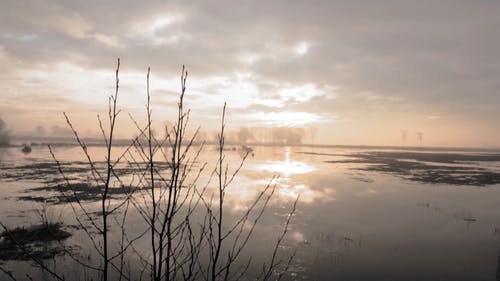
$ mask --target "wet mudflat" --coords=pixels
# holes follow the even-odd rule
[[[500,154],[493,153],[487,154],[481,153],[467,154],[434,152],[436,153],[422,152],[409,152],[405,151],[399,152],[387,152],[373,151],[371,152],[355,153],[340,155],[336,155],[347,157],[347,159],[337,160],[327,160],[328,163],[363,164],[353,169],[363,171],[370,171],[390,173],[408,180],[416,181],[424,183],[440,183],[458,185],[483,186],[496,184],[500,183],[500,171],[487,166],[483,168],[483,163],[500,163]],[[306,154],[309,152],[302,152]]]

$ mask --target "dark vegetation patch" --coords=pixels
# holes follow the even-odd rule
[[[500,162],[500,154],[470,154],[448,153],[406,152],[366,152],[334,156],[343,156],[342,160],[325,161],[329,163],[342,163],[365,164],[360,167],[352,168],[357,170],[390,173],[408,180],[426,183],[441,183],[455,185],[484,186],[496,184],[500,184],[500,171],[479,166],[480,162]]]
[[[59,171],[57,163],[53,161],[51,162],[43,162],[21,165],[2,165],[0,162],[0,177],[3,180],[31,180],[40,181],[46,183],[62,182],[62,177]],[[68,179],[75,180],[91,176],[91,167],[87,162],[77,161],[72,162],[60,162],[60,167]],[[118,165],[113,168],[114,174],[118,176],[124,176],[129,175],[143,171],[148,164],[147,162],[135,162],[132,164],[122,164]],[[161,170],[170,170],[170,163],[164,161],[162,162],[155,163],[156,169]],[[94,165],[98,171],[105,171],[107,163],[103,161],[95,161]]]
[[[40,202],[46,202],[52,204],[66,203],[80,201],[96,201],[101,199],[103,190],[102,187],[96,185],[91,172],[91,166],[86,162],[77,161],[73,162],[60,162],[60,166],[66,178],[70,183],[69,186],[59,171],[59,166],[54,162],[46,162],[18,165],[0,165],[0,179],[7,181],[35,181],[40,182],[44,186],[25,190],[25,193],[17,198],[21,200]],[[123,177],[131,175],[140,175],[143,170],[148,166],[148,162],[135,162],[132,164],[121,164],[114,167],[113,172],[118,177]],[[138,187],[114,187],[109,190],[108,194],[111,198],[126,195],[139,189]],[[155,163],[155,169],[162,171],[170,171],[170,163],[165,161]],[[95,162],[94,165],[98,171],[105,171],[106,167],[106,162]],[[161,181],[160,177],[155,179]]]
[[[51,181],[58,175],[58,171],[56,163],[44,162],[46,163],[37,163],[26,165],[0,165],[0,177],[4,180],[11,180],[15,181],[20,180],[28,180],[47,181]],[[83,167],[76,168],[69,165],[64,165],[65,169],[67,169],[68,173],[80,173],[85,171]]]
[[[26,190],[28,195],[19,196],[18,199],[27,201],[44,202],[55,204],[67,203],[81,201],[96,201],[101,199],[103,190],[101,187],[96,186],[85,183],[70,183],[72,184],[61,183],[61,184],[38,187]],[[108,190],[108,195],[110,198],[129,194],[138,190],[140,188],[132,187],[115,187]],[[41,197],[40,194],[46,195]]]
[[[455,164],[475,162],[500,162],[500,154],[471,154],[449,153],[440,153],[418,152],[372,152],[368,153],[363,154],[373,158],[378,157],[388,159],[410,159],[418,161],[434,162],[439,163]]]
[[[61,245],[54,245],[54,241],[61,241],[71,236],[71,234],[63,229],[62,224],[58,223],[49,223],[47,224],[41,224],[28,227],[20,227],[0,233],[0,260],[27,260],[35,258],[38,259],[45,259],[52,258],[57,255],[62,253],[64,250]]]

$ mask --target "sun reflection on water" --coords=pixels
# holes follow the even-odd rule
[[[315,170],[315,167],[306,163],[299,161],[292,161],[267,161],[265,164],[259,165],[260,170],[262,170],[277,173],[282,177],[288,177],[292,175],[309,173]]]
[[[300,196],[300,201],[306,203],[311,203],[317,200],[330,199],[334,197],[333,190],[316,190],[311,188],[306,179],[307,175],[312,173],[318,170],[318,168],[310,163],[293,159],[291,157],[291,147],[285,147],[282,160],[269,160],[248,166],[250,170],[260,172],[269,172],[278,177],[276,181],[277,187],[276,194],[278,200],[283,201],[293,200],[299,196]],[[260,179],[253,182],[254,183],[265,184],[266,180]],[[240,190],[240,195],[244,191]]]
[[[279,174],[280,178],[287,178],[293,175],[309,173],[315,171],[317,168],[314,166],[305,162],[293,160],[291,160],[290,155],[290,147],[286,147],[284,150],[284,161],[270,160],[267,161],[262,164],[258,164],[251,167],[251,169],[259,171],[266,171],[275,173]]]

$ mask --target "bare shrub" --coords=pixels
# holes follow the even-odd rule
[[[91,203],[80,199],[81,191],[77,192],[56,156],[53,148],[48,146],[66,187],[61,192],[72,200],[67,200],[78,226],[84,233],[93,248],[89,255],[98,256],[93,259],[67,251],[69,256],[85,273],[85,279],[94,280],[239,280],[246,276],[253,260],[242,255],[276,189],[276,178],[272,179],[252,200],[240,217],[228,219],[225,199],[247,157],[248,151],[238,163],[228,163],[225,152],[225,123],[226,105],[223,106],[215,163],[202,162],[200,155],[205,147],[204,142],[194,144],[201,129],[190,130],[190,111],[184,108],[188,72],[183,67],[180,77],[181,90],[177,104],[176,118],[164,130],[165,136],[160,138],[152,128],[152,112],[150,88],[150,69],[148,68],[146,78],[146,124],[142,125],[130,116],[137,129],[137,134],[126,147],[122,147],[118,157],[112,158],[116,149],[115,140],[116,125],[121,112],[118,108],[120,59],[116,71],[115,92],[109,99],[107,123],[98,116],[99,126],[105,146],[105,163],[101,163],[93,158],[85,142],[79,135],[68,115],[64,114],[66,121],[83,153],[89,168],[89,186],[100,190],[98,211]],[[297,199],[293,205],[284,226],[282,233],[278,235],[268,263],[262,265],[262,272],[254,273],[252,278],[262,280],[281,279],[292,261],[294,254],[283,261],[278,258],[281,245],[289,228],[290,221],[296,209]],[[66,280],[65,274],[44,266],[52,280]],[[123,174],[120,169],[129,171]]]

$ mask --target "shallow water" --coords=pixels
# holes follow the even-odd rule
[[[274,175],[278,175],[277,189],[266,213],[249,245],[248,255],[253,255],[256,263],[269,260],[270,248],[280,234],[284,220],[295,198],[300,195],[297,211],[292,221],[283,252],[284,257],[296,248],[297,252],[288,277],[297,280],[497,280],[497,269],[500,263],[500,184],[478,186],[418,181],[392,171],[365,169],[374,163],[350,161],[355,154],[373,152],[373,149],[356,148],[254,147],[253,156],[249,157],[227,193],[226,205],[230,217],[239,215]],[[47,186],[61,179],[55,168],[47,147],[34,147],[32,153],[24,155],[18,148],[0,148],[0,220],[10,226],[24,225],[37,220],[36,211],[42,203],[18,199],[27,194],[45,196],[42,191],[32,192],[31,188]],[[72,179],[78,181],[86,178],[84,156],[78,147],[57,147],[55,153]],[[468,161],[464,166],[482,168],[496,173],[500,170],[500,161]],[[63,220],[71,221],[71,212],[65,204],[53,204],[49,208],[55,218],[64,212]],[[212,162],[215,157],[214,147],[207,146],[202,154],[200,162]],[[237,149],[226,151],[227,159],[236,166],[243,153]],[[65,244],[86,248],[81,233],[70,238]],[[103,161],[104,147],[90,147],[90,153],[99,161]],[[9,267],[19,268],[18,262],[8,262]],[[46,191],[46,196],[49,200],[53,193]],[[113,158],[118,157],[122,152],[116,151]],[[462,155],[475,153],[457,151]],[[419,173],[418,169],[407,173]],[[457,163],[447,163],[453,167]]]

